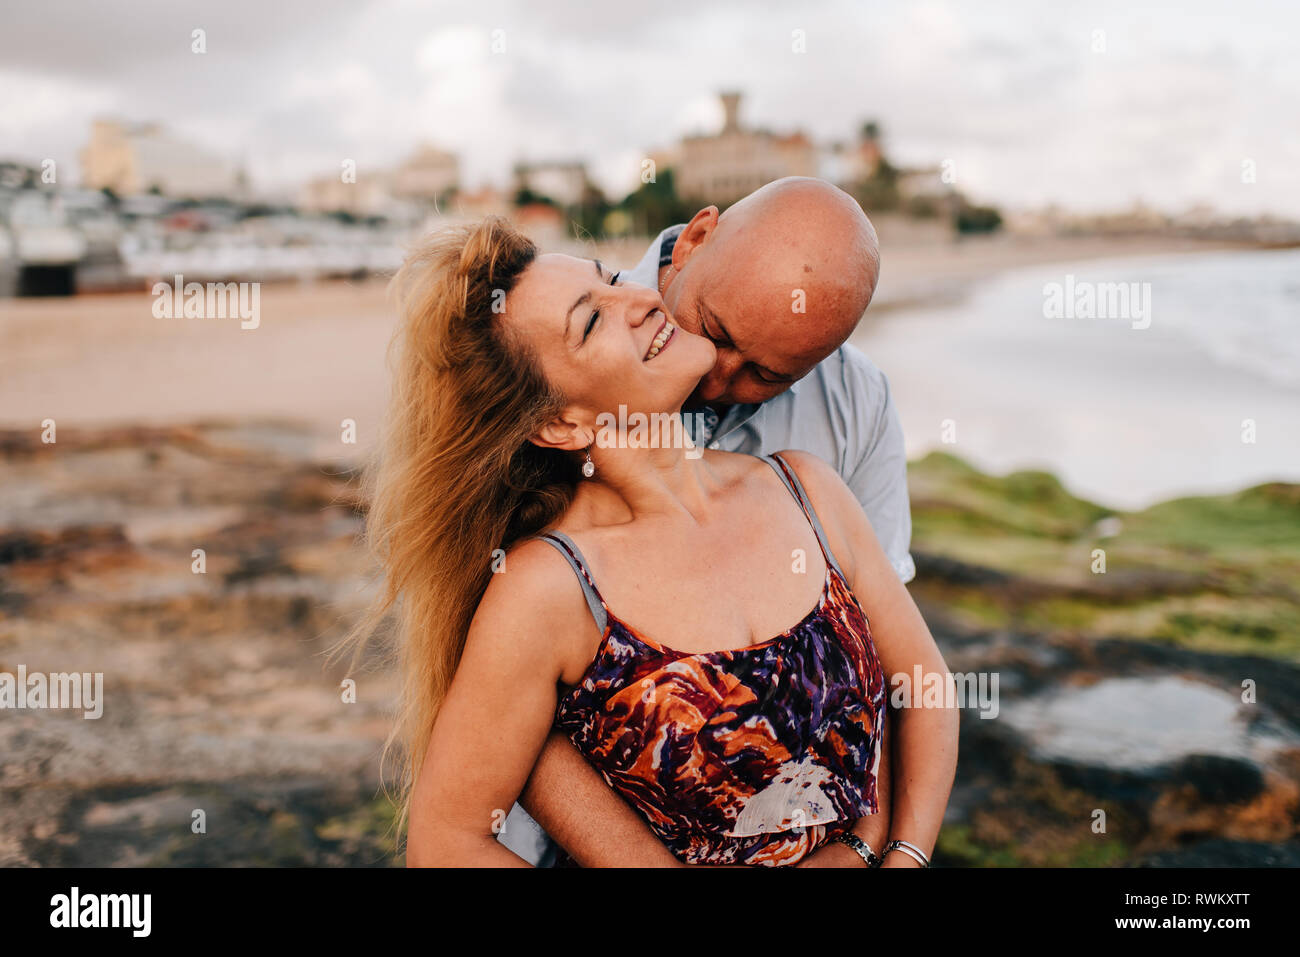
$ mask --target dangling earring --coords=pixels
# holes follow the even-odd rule
[[[594,475],[595,467],[590,455],[590,446],[586,451],[586,459],[582,467],[582,473],[585,478],[590,478]]]

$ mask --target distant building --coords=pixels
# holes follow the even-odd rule
[[[650,150],[645,154],[645,158],[651,162],[651,166],[642,165],[638,179],[648,179],[647,172],[652,172],[657,179],[660,172],[670,169],[674,171],[680,167],[681,154],[679,145],[672,145],[668,147]]]
[[[945,200],[954,192],[952,186],[943,182],[943,170],[938,166],[899,169],[897,176],[897,183],[900,199],[905,203],[921,200],[932,200],[937,202]]]
[[[723,129],[716,134],[688,136],[681,141],[674,173],[676,193],[684,200],[729,204],[771,181],[786,176],[815,176],[819,174],[818,151],[808,137],[799,131],[786,135],[778,135],[766,130],[745,128],[740,124],[739,112],[741,93],[725,92],[720,95],[724,111]]]
[[[245,176],[233,163],[169,134],[158,124],[125,122],[108,119],[94,121],[89,143],[81,150],[80,159],[83,187],[96,190],[108,188],[121,197],[153,192],[176,198],[230,197],[243,194],[246,186]]]
[[[27,188],[36,188],[41,185],[41,169],[22,162],[4,160],[0,162],[0,191],[17,190]]]
[[[368,175],[359,170],[353,182],[344,181],[341,172],[313,179],[306,183],[298,196],[298,205],[304,212],[321,213],[345,213],[362,218],[383,214],[390,206],[392,201],[387,172]]]
[[[540,203],[529,203],[515,209],[512,218],[517,226],[536,243],[547,248],[554,247],[564,238],[566,226],[568,221],[564,214],[552,206]]]
[[[323,213],[343,212],[359,217],[382,216],[413,221],[440,204],[459,188],[459,161],[456,155],[425,144],[394,169],[374,169],[359,164],[348,182],[344,180],[342,167],[338,173],[309,180],[299,193],[298,204],[305,211]]]
[[[455,154],[425,144],[393,171],[391,178],[391,191],[394,196],[403,199],[438,202],[460,186],[459,160]]]
[[[836,142],[825,145],[819,150],[818,161],[819,177],[842,187],[847,187],[862,183],[874,176],[882,161],[882,152],[878,138],[872,125],[864,126],[858,140],[850,143]]]
[[[452,204],[452,213],[465,218],[476,219],[491,215],[507,216],[511,211],[511,205],[507,196],[493,186],[487,185],[476,190],[459,192]]]
[[[590,184],[585,164],[576,162],[541,162],[516,164],[514,171],[516,191],[527,190],[537,196],[549,198],[561,206],[568,207],[580,205]]]

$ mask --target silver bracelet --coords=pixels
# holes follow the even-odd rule
[[[885,851],[885,855],[894,850],[901,851],[921,864],[922,868],[930,868],[930,862],[927,856],[917,846],[902,840],[896,839],[889,842]]]
[[[882,859],[876,855],[868,843],[850,831],[839,835],[832,840],[844,844],[850,848],[862,858],[869,868],[875,868],[881,865]]]

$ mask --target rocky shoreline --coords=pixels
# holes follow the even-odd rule
[[[0,670],[103,672],[106,701],[101,719],[51,709],[0,712],[0,866],[392,865],[392,810],[380,787],[378,758],[396,685],[381,647],[354,673],[324,655],[364,605],[373,574],[356,543],[362,524],[351,457],[322,455],[318,438],[291,422],[59,430],[57,444],[44,445],[37,430],[0,432],[6,495],[0,506]],[[1266,533],[1237,548],[1158,552],[1160,513],[1120,517],[1140,558],[1123,553],[1128,534],[1110,535],[1111,572],[1097,577],[1077,569],[1106,510],[1065,498],[1040,478],[984,476],[946,457],[913,464],[918,577],[913,589],[952,671],[998,673],[1001,713],[991,720],[964,710],[958,777],[935,863],[946,866],[1228,866],[1300,863],[1300,659],[1286,631],[1298,607],[1294,551]],[[1296,520],[1300,500],[1289,485],[1214,506],[1234,522],[1267,504],[1270,524]],[[1278,610],[1240,634],[1223,630],[1223,611],[1263,604]],[[1242,681],[1253,682],[1257,704],[1242,703]],[[340,688],[346,677],[356,680],[355,703]],[[1115,615],[1128,607],[1131,631]]]

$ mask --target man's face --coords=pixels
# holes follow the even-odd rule
[[[698,249],[665,290],[664,302],[681,328],[711,340],[718,352],[714,368],[700,380],[691,401],[727,405],[763,402],[783,392],[809,372],[841,343],[826,336],[814,309],[825,311],[835,304],[809,300],[808,293],[791,274],[788,265],[742,256],[729,257],[716,244]]]

